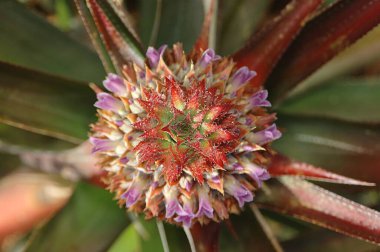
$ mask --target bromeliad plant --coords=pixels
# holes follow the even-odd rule
[[[236,29],[247,27],[228,27],[235,22],[230,17],[242,18],[247,4],[264,9],[268,1],[230,3],[213,0],[204,1],[204,18],[189,16],[189,26],[177,36],[179,30],[171,19],[173,15],[183,18],[185,10],[175,9],[187,7],[195,13],[203,8],[199,1],[158,1],[153,5],[143,0],[137,15],[144,30],[139,38],[129,15],[117,1],[91,0],[75,0],[76,6],[108,75],[101,86],[91,84],[98,100],[94,103],[90,89],[76,82],[17,67],[13,63],[33,67],[32,61],[8,56],[0,63],[3,87],[1,116],[8,143],[21,144],[12,136],[13,127],[77,144],[85,140],[86,122],[94,121],[90,105],[97,107],[98,120],[91,125],[89,142],[93,145],[91,155],[86,142],[76,149],[63,152],[32,151],[8,146],[27,164],[48,170],[59,169],[73,177],[99,182],[113,193],[120,206],[149,219],[156,219],[165,250],[169,249],[161,221],[184,227],[193,251],[217,251],[221,225],[227,224],[230,236],[241,236],[234,243],[242,242],[241,229],[256,243],[242,245],[244,250],[283,251],[277,238],[284,229],[273,231],[259,209],[267,209],[380,245],[380,213],[337,195],[307,181],[312,180],[368,187],[379,180],[379,128],[380,117],[377,108],[380,92],[380,83],[332,84],[312,89],[310,85],[317,77],[305,79],[337,54],[373,29],[380,21],[380,1],[340,0],[329,4],[320,0],[291,0],[276,17],[266,20],[241,49],[229,48],[248,36],[233,37]],[[58,251],[54,242],[41,245],[44,235],[53,237],[70,213],[66,207],[44,228],[40,237],[29,242],[30,251],[45,249]],[[105,216],[113,211],[115,219],[105,221],[104,242],[91,250],[106,250],[126,221],[118,211],[107,205],[102,207]],[[99,72],[92,76],[86,65],[77,64],[78,68],[64,69],[46,64],[46,71],[63,76],[66,69],[80,81],[99,81]],[[67,205],[72,207],[82,200],[96,200],[87,186],[82,184]],[[234,222],[231,214],[240,214],[248,204],[257,220],[247,223]],[[85,250],[92,246],[85,241],[77,240],[72,243]],[[329,166],[340,169],[341,173],[361,180],[352,179],[327,170]],[[130,215],[143,237],[145,232],[135,215]],[[339,66],[339,57],[330,62],[330,69]],[[8,5],[16,10],[20,5],[7,1],[2,5]],[[46,117],[31,117],[37,111],[46,113]],[[360,58],[343,55],[341,62]],[[26,97],[25,102],[14,96],[17,91]],[[216,34],[218,18],[222,18],[220,32]],[[194,32],[194,26],[202,18],[204,23]],[[150,41],[144,54],[142,39]],[[38,137],[19,130],[27,138]],[[228,52],[226,57],[219,56],[218,50]],[[377,27],[372,33],[379,43]],[[144,35],[151,24],[151,36]],[[89,219],[104,218],[100,216],[84,216]],[[165,8],[174,12],[165,17]],[[288,95],[297,86],[298,94]],[[218,17],[218,9],[228,15]],[[95,159],[100,171],[93,170]],[[318,168],[317,164],[326,164],[326,169]],[[170,232],[169,240],[178,235]],[[154,49],[160,39],[163,45]],[[360,60],[366,64],[367,54]],[[235,14],[233,9],[240,10],[241,15]],[[277,117],[280,130],[274,124]],[[69,243],[62,251],[72,248]],[[79,52],[73,49],[73,58]],[[289,220],[280,219],[281,225]],[[293,158],[313,163],[307,164]]]

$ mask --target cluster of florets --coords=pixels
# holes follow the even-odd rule
[[[98,110],[99,121],[93,125],[90,140],[94,146],[94,151],[102,155],[102,166],[107,173],[107,182],[111,191],[116,192],[117,199],[131,211],[144,213],[148,218],[155,217],[174,223],[190,226],[195,222],[206,223],[211,220],[218,221],[228,218],[229,213],[239,213],[244,204],[253,200],[255,190],[261,187],[263,181],[270,178],[265,166],[271,152],[268,143],[282,136],[273,123],[275,115],[266,113],[265,107],[269,107],[266,90],[247,90],[248,83],[257,74],[246,67],[236,68],[232,60],[218,56],[210,49],[185,55],[181,45],[177,44],[171,50],[164,46],[157,50],[149,48],[147,54],[147,63],[144,68],[134,64],[123,66],[123,77],[111,73],[103,83],[108,92],[98,92],[96,106]]]

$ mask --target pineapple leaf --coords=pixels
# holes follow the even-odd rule
[[[378,246],[356,239],[337,233],[330,232],[326,230],[317,230],[313,231],[310,231],[304,234],[297,238],[287,241],[283,245],[286,251],[321,252],[321,244],[323,244],[323,250],[330,252],[353,251],[376,251],[378,248]]]
[[[340,76],[349,74],[370,66],[380,59],[380,24],[367,34],[348,48],[343,51],[304,80],[293,90],[289,94],[289,99],[296,95],[303,93],[314,87],[326,84],[330,84],[330,80]]]
[[[321,0],[293,0],[285,7],[280,16],[273,20],[252,36],[247,45],[234,54],[233,57],[238,66],[246,66],[254,70],[259,74],[251,80],[251,85],[256,87],[263,85],[275,65],[292,41],[321,3]]]
[[[352,122],[372,124],[380,124],[380,114],[379,110],[380,104],[380,78],[356,78],[346,78],[331,81],[320,87],[312,89],[305,93],[289,99],[282,104],[278,109],[281,113],[289,115],[306,116],[312,116],[342,120]]]
[[[222,249],[222,251],[235,252],[256,251],[265,252],[271,252],[276,251],[270,239],[267,235],[263,230],[259,222],[253,213],[247,209],[240,215],[234,215],[230,216],[230,220],[225,221],[225,222],[222,226],[220,241],[220,246]],[[207,236],[207,232],[205,235]]]
[[[232,53],[241,48],[251,35],[253,30],[255,31],[259,23],[264,17],[266,12],[270,6],[270,1],[237,0],[233,1],[227,0],[220,1],[221,8],[220,12],[221,20],[220,30],[218,40],[218,51],[220,51],[222,55],[227,55]],[[235,28],[239,26],[239,30]]]
[[[376,184],[360,181],[339,175],[328,171],[321,168],[315,167],[309,164],[295,161],[291,160],[288,158],[279,154],[277,154],[272,160],[268,170],[272,176],[295,176],[311,180],[335,183],[354,185],[370,186],[374,186]]]
[[[141,251],[141,238],[133,225],[129,225],[119,236],[115,242],[112,245],[108,252],[132,252]]]
[[[311,118],[289,117],[279,113],[280,120],[277,125],[284,129],[282,138],[273,143],[273,148],[290,158],[328,169],[330,171],[349,177],[364,181],[379,183],[380,179],[379,166],[380,168],[380,157],[378,154],[380,151],[380,131],[378,126],[363,125],[346,123],[334,120],[324,120],[317,118]]]
[[[89,33],[95,47],[96,48],[106,70],[109,72],[121,72],[121,66],[131,60],[142,67],[145,58],[140,43],[134,34],[134,31],[131,31],[119,14],[115,10],[116,7],[108,1],[98,0],[76,0],[76,4],[79,11]]]
[[[259,207],[270,209],[284,214],[289,215],[338,232],[376,244],[380,244],[380,213],[364,206],[351,201],[319,187],[301,179],[292,177],[281,177],[277,183],[271,184],[268,190],[271,192],[267,194],[261,194],[257,197],[256,202]]]
[[[204,225],[197,224],[192,226],[191,231],[191,233],[194,240],[197,251],[219,251],[219,241],[221,225],[220,223],[211,222],[210,224]]]
[[[149,0],[140,1],[141,16],[139,19],[139,30],[145,45],[150,46],[158,47],[164,44],[170,45],[179,42],[183,43],[184,48],[186,51],[190,51],[200,33],[203,21],[204,12],[202,5],[202,0],[195,0],[191,1],[185,0],[163,0],[159,1]],[[157,19],[157,14],[160,17]]]
[[[0,62],[0,122],[19,128],[40,134],[53,137],[73,143],[78,144],[87,138],[88,125],[95,119],[95,110],[93,106],[95,100],[95,96],[90,89],[83,83],[67,80],[23,68]]]
[[[2,0],[0,3],[0,15],[1,19],[0,26],[0,34],[2,34],[0,41],[0,60],[25,67],[71,79],[82,81],[91,81],[98,82],[103,79],[104,72],[95,53],[85,46],[78,43],[51,25],[41,18],[30,11],[17,1],[11,0]]]
[[[200,34],[197,39],[195,43],[194,48],[202,48],[205,50],[209,48],[215,48],[216,38],[216,28],[218,9],[218,0],[203,0],[205,12],[202,28]]]
[[[336,4],[307,24],[303,30],[291,46],[283,58],[274,71],[273,76],[268,82],[268,87],[271,92],[272,99],[278,103],[284,98],[285,94],[291,90],[305,78],[337,54],[363,36],[374,27],[380,23],[380,1],[376,1],[368,0],[364,1],[360,0],[342,0]]]
[[[3,124],[0,123],[0,151],[6,153],[18,154],[25,150],[62,150],[72,148],[76,146],[74,144],[63,140],[52,137],[34,133],[29,131]]]

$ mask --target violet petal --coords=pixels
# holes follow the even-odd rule
[[[111,92],[115,93],[117,95],[121,96],[125,96],[127,91],[127,89],[124,83],[124,80],[119,76],[115,74],[111,73],[109,73],[107,77],[103,82],[104,87]]]

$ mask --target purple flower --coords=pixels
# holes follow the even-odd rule
[[[102,152],[114,150],[117,144],[115,141],[112,141],[108,139],[97,138],[95,137],[90,137],[89,140],[90,142],[93,146],[92,152],[95,153],[100,151]]]
[[[239,205],[242,208],[244,206],[245,202],[251,202],[253,199],[253,194],[244,186],[237,180],[232,176],[226,176],[224,186],[227,193],[231,195],[237,200]]]
[[[170,218],[174,216],[175,214],[180,215],[178,214],[183,213],[183,210],[178,200],[178,191],[176,187],[171,187],[167,185],[164,187],[163,194],[165,198],[165,204],[166,212],[165,216],[166,218]]]
[[[103,85],[104,85],[106,89],[114,93],[119,96],[125,96],[127,92],[127,89],[124,83],[124,79],[119,76],[115,74],[111,73],[109,73],[106,79],[106,80],[103,81]]]
[[[141,195],[143,195],[144,190],[145,190],[149,187],[148,184],[148,180],[144,178],[144,176],[139,173],[134,177],[134,178],[128,189],[125,193],[121,195],[121,198],[126,200],[126,208],[130,207],[138,201]]]
[[[251,71],[248,67],[244,66],[245,67],[242,67],[235,72],[230,81],[232,88],[231,92],[234,92],[242,87],[254,77],[258,74],[254,71]]]
[[[184,177],[180,179],[180,186],[185,189],[186,189],[186,191],[190,192],[190,190],[191,190],[194,183],[193,184],[193,179],[189,177]]]
[[[199,61],[199,66],[203,68],[204,68],[209,65],[212,61],[215,61],[220,59],[222,58],[218,55],[216,55],[214,50],[212,49],[206,49],[208,50],[204,51],[202,55],[200,60]]]
[[[193,219],[194,219],[195,216],[193,212],[193,198],[189,199],[183,196],[182,198],[184,203],[183,204],[183,211],[179,213],[178,212],[178,216],[174,219],[176,222],[182,222],[185,227],[190,227]]]
[[[237,162],[233,164],[232,167],[234,171],[240,171],[244,169],[242,165],[239,163]]]
[[[131,185],[130,188],[120,197],[126,200],[126,207],[128,208],[137,202],[140,197],[142,193],[142,191],[138,188]]]
[[[275,124],[272,124],[272,125],[263,130],[254,133],[250,133],[249,136],[247,135],[248,140],[253,142],[259,145],[262,145],[268,143],[277,139],[281,137],[282,134],[281,133],[277,128]]]
[[[153,68],[157,67],[158,64],[160,59],[167,47],[167,45],[162,45],[157,51],[155,48],[151,47],[148,48],[146,55],[149,61],[150,66]]]
[[[98,101],[95,103],[95,107],[97,107],[101,109],[108,110],[112,111],[116,113],[120,112],[123,108],[123,106],[122,102],[111,95],[107,93],[101,92],[103,93],[98,93],[97,96]]]
[[[248,109],[252,109],[254,107],[270,107],[271,105],[271,104],[267,99],[268,95],[268,91],[266,90],[260,90],[251,96],[249,99]]]
[[[123,157],[119,159],[120,163],[125,164],[127,164],[129,162],[129,158],[125,156],[126,157]]]
[[[270,175],[268,171],[265,169],[255,164],[248,161],[249,162],[246,162],[244,166],[245,170],[250,177],[256,182],[259,188],[262,187],[262,182],[266,180],[270,179]]]
[[[177,222],[182,222],[185,227],[190,227],[191,225],[192,219],[194,218],[194,214],[190,213],[185,213],[187,214],[181,215],[176,217],[175,220]]]
[[[198,191],[199,206],[198,211],[196,214],[196,217],[205,216],[206,216],[209,218],[213,218],[213,211],[214,211],[212,207],[209,199],[208,190],[207,190],[202,187]]]
[[[177,198],[175,198],[165,204],[166,212],[165,216],[167,219],[172,217],[176,214],[178,215],[184,212]]]

